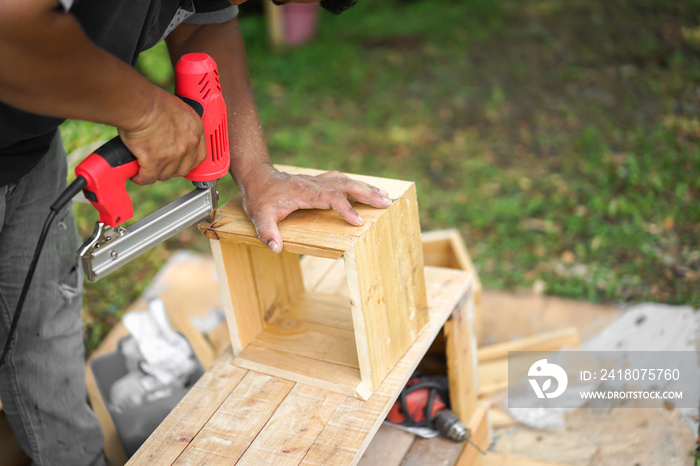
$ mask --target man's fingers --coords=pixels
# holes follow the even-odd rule
[[[262,213],[252,218],[258,237],[272,252],[276,254],[282,251],[283,247],[283,241],[277,225],[277,221],[271,213]]]
[[[345,197],[350,199],[352,201],[357,201],[371,206],[377,208],[388,208],[391,204],[391,200],[382,193],[387,193],[363,182],[355,181],[347,178],[344,180],[336,180],[334,186],[345,194]]]
[[[349,224],[356,226],[361,226],[364,224],[364,220],[355,210],[345,196],[340,193],[337,195],[332,197],[329,203],[332,209],[344,218]]]

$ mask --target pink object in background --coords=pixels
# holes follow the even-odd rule
[[[290,3],[282,6],[284,22],[284,34],[287,45],[292,46],[297,46],[313,40],[316,34],[318,19],[319,7],[319,3]]]

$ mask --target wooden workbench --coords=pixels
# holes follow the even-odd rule
[[[429,306],[429,323],[368,401],[238,367],[230,349],[225,351],[131,459],[128,464],[168,465],[173,464],[354,464],[358,462],[403,387],[446,320],[455,328],[448,330],[448,358],[462,358],[468,351],[468,338],[451,338],[450,334],[455,335],[456,322],[464,323],[472,309],[472,283],[468,272],[426,266],[425,274]],[[464,401],[460,410],[471,414],[465,422],[472,430],[473,441],[487,449],[489,435],[486,406]],[[315,264],[306,264],[307,277],[317,277],[315,288],[333,287],[344,280],[335,280],[332,265],[324,269],[315,258]],[[460,364],[452,370],[451,381],[456,387],[470,376],[464,370],[472,364]],[[467,464],[476,464],[479,460],[473,448],[465,448],[462,456]],[[475,400],[473,393],[462,393],[465,400]],[[463,385],[460,392],[469,391],[469,385]]]

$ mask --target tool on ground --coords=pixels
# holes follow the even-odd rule
[[[215,182],[227,173],[230,163],[226,110],[216,64],[210,56],[202,53],[191,53],[181,57],[175,68],[175,93],[202,117],[205,131],[207,158],[184,177],[196,186],[193,191],[126,228],[119,225],[133,217],[133,206],[126,190],[126,181],[139,172],[138,161],[117,136],[99,148],[76,167],[76,178],[50,207],[50,211],[42,229],[17,305],[0,362],[1,368],[9,351],[23,305],[45,241],[53,221],[60,210],[81,190],[99,213],[99,220],[92,235],[78,250],[88,280],[96,281],[148,250],[188,227],[206,218],[212,219],[218,207],[218,195]]]
[[[447,378],[443,376],[422,376],[418,373],[414,373],[390,410],[387,416],[388,422],[407,427],[424,427],[433,428],[449,439],[457,442],[466,441],[473,446],[482,454],[486,454],[480,447],[471,441],[469,429],[464,426],[460,420],[449,408],[449,396]]]

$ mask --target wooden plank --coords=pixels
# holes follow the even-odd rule
[[[299,255],[286,252],[283,251],[280,255],[282,262],[284,277],[290,299],[293,300],[305,291]]]
[[[270,324],[254,341],[254,345],[282,352],[293,354],[331,363],[342,365],[358,369],[359,365],[356,351],[353,331],[291,318],[286,314]]]
[[[409,450],[416,439],[415,435],[403,430],[390,426],[386,424],[382,424],[373,438],[371,442],[359,461],[357,466],[396,466],[400,465],[404,457]],[[428,463],[433,465],[436,463]],[[427,462],[421,464],[428,464]]]
[[[489,404],[484,402],[479,402],[470,420],[466,425],[467,429],[471,432],[470,440],[485,452],[487,452],[491,441],[491,428],[489,418]],[[484,455],[471,445],[465,442],[461,455],[454,466],[480,466],[484,464],[484,460],[490,454]]]
[[[312,292],[306,292],[295,300],[282,316],[282,317],[300,320],[306,322],[320,324],[345,330],[353,331],[353,325],[349,299],[345,297],[331,294]]]
[[[344,394],[348,396],[357,397],[364,400],[368,399],[372,392],[362,385],[359,369],[330,363],[306,357],[279,351],[251,344],[235,359],[234,364],[240,367],[257,371],[338,393]]]
[[[232,365],[233,355],[232,350],[227,350],[216,360],[211,370],[204,374],[154,432],[131,458],[127,464],[136,465],[171,465],[179,456],[200,431],[213,414],[245,375],[247,371]]]
[[[174,464],[182,465],[191,464],[235,464],[254,440],[292,388],[294,383],[289,381],[249,371],[221,405],[204,427]]]
[[[364,383],[373,388],[377,386],[412,343],[427,321],[424,269],[420,244],[420,234],[414,184],[410,184],[404,194],[387,209],[387,213],[369,230],[352,245],[345,255],[346,273],[353,317],[360,368]]]
[[[447,371],[450,393],[451,409],[464,423],[470,418],[476,406],[478,389],[477,376],[476,345],[474,329],[474,304],[471,296],[465,296],[464,300],[460,303],[445,324]]]
[[[393,367],[398,349],[389,329],[384,286],[379,273],[380,267],[377,232],[373,229],[361,237],[345,254],[345,262],[359,364],[362,380],[371,389],[378,386],[388,371]]]
[[[552,331],[540,333],[532,336],[516,340],[480,347],[477,352],[479,363],[508,357],[508,351],[543,351],[558,350],[565,346],[577,346],[580,342],[579,333],[577,327],[568,327]]]
[[[262,464],[287,465],[294,465],[299,464],[344,397],[342,395],[313,387],[297,384],[293,388],[248,449],[239,461],[238,465],[258,465]]]
[[[401,197],[391,206],[385,216],[374,225],[375,239],[378,253],[376,257],[378,267],[374,270],[378,272],[384,293],[381,297],[385,306],[386,318],[391,345],[393,352],[389,361],[392,367],[395,362],[413,342],[427,320],[427,312],[422,313],[426,318],[421,321],[421,326],[417,325],[418,312],[425,311],[425,305],[423,309],[416,310],[413,295],[418,284],[414,284],[410,279],[410,271],[414,265],[408,260],[409,256],[406,245],[403,240],[410,229],[410,225],[403,225],[403,233],[399,227],[400,221],[405,215],[406,204]],[[374,312],[373,308],[367,308],[363,312]],[[420,282],[422,286],[424,291],[424,282]],[[374,383],[378,385],[380,379]],[[390,371],[390,366],[385,372]]]
[[[328,422],[312,447],[304,458],[302,464],[313,465],[344,464],[355,464],[367,447],[372,437],[382,423],[391,407],[443,324],[465,294],[470,292],[470,285],[467,272],[429,267],[425,268],[430,322],[419,335],[417,340],[398,362],[374,393],[366,402],[353,398],[345,398]]]
[[[415,329],[419,331],[428,323],[427,309],[428,305],[425,284],[425,266],[422,252],[420,226],[416,189],[415,184],[411,184],[403,195],[397,202],[403,206],[402,212],[395,221],[395,229],[393,233],[401,239],[403,246],[397,253],[401,258],[404,254],[407,258],[406,262],[399,267],[399,272],[406,285],[410,284],[409,292],[411,309],[412,313],[411,318]]]
[[[259,312],[250,311],[260,309],[254,279],[251,274],[252,266],[247,246],[228,242],[213,241],[210,242],[222,292],[222,298],[225,311],[234,354],[238,354],[264,329],[264,323]]]
[[[249,247],[248,249],[259,309],[263,323],[268,324],[287,308],[294,296],[290,294],[287,282],[287,276],[292,267],[285,268],[285,256],[293,255],[284,251],[279,255],[272,253],[268,248],[261,248]],[[290,259],[287,264],[292,264]],[[298,275],[302,275],[299,270]]]

